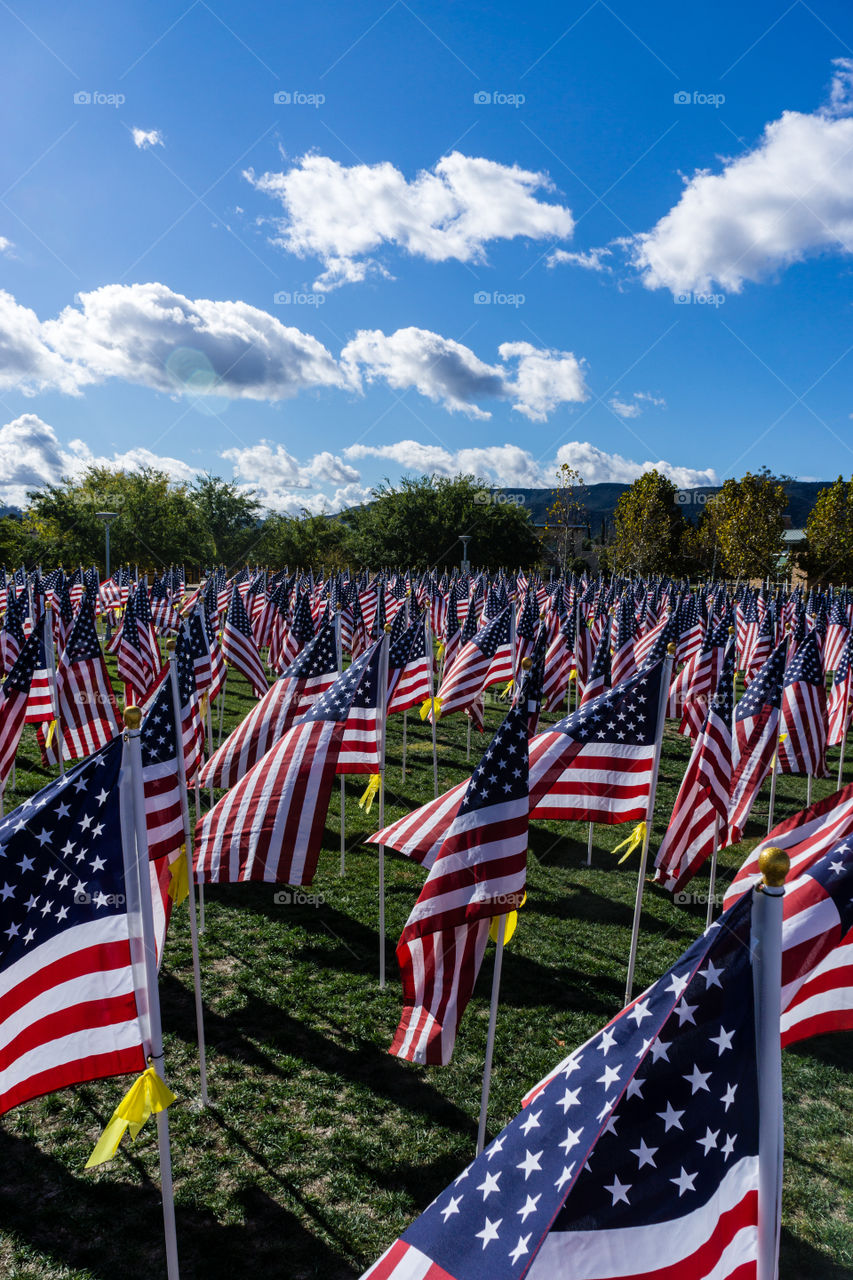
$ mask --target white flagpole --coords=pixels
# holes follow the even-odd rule
[[[189,894],[189,912],[196,1019],[199,1053],[201,1100],[204,1106],[209,1105],[207,1086],[206,1055],[198,938],[198,927],[196,911],[195,877],[193,868],[185,762],[182,739],[182,720],[177,665],[176,640],[171,637],[165,641],[170,668],[170,678],[176,734],[178,779],[179,778],[184,836],[184,855],[186,859]]]
[[[757,1280],[777,1280],[779,1251],[784,1134],[783,1128],[780,1024],[781,1016],[782,930],[784,884],[790,865],[789,857],[782,849],[768,848],[758,858],[764,882],[753,891],[752,945],[753,949],[753,984],[756,1018],[756,1048],[759,1114],[758,1237]]]
[[[508,915],[504,914],[501,918],[501,924],[496,944],[487,1041],[481,1095],[481,1099],[476,1154],[480,1155],[484,1148],[495,1036],[503,953]]]
[[[812,786],[813,778],[811,774],[807,774],[806,802],[806,807],[810,806],[812,802]]]
[[[644,883],[655,804],[667,699],[675,650],[674,644],[670,643],[663,663],[658,710],[658,733],[653,764],[652,776],[645,820],[645,830],[638,876],[626,986],[625,1005],[629,1003],[631,999],[641,916]]]
[[[51,699],[55,722],[54,737],[58,757],[60,776],[64,776],[65,768],[61,718],[59,711],[55,656],[53,637],[52,616],[52,605],[45,599],[45,613],[43,621],[45,653],[50,685]]]
[[[719,815],[715,818],[714,829],[714,847],[711,860],[706,919],[706,929],[710,927],[713,919],[713,915],[716,879],[720,820]]]
[[[340,875],[344,877],[346,869],[346,838],[345,815],[345,775],[339,776],[340,799]],[[341,620],[340,608],[337,609],[335,617],[335,623],[337,658],[338,673],[342,675],[342,653]]]
[[[378,822],[380,830],[384,828],[385,768],[386,732],[389,640],[387,634],[391,627],[387,627],[386,636],[383,640],[383,649],[380,664],[379,689],[379,730],[381,737],[380,742],[379,765],[380,769]],[[381,989],[386,986],[385,906],[385,846],[379,845],[379,983]]]
[[[843,782],[843,772],[847,732],[847,720],[849,697],[849,690],[845,697],[844,712],[843,711],[842,726],[843,734],[840,746],[840,754],[838,771],[837,788],[840,789]]]
[[[227,666],[226,671],[222,686],[219,693],[221,699],[219,711],[218,739],[217,744],[217,750],[222,742],[224,711],[225,697],[227,685]]]
[[[402,753],[401,776],[401,781],[405,781],[406,773],[406,760],[407,738],[407,718],[408,712],[404,711],[403,715],[402,738]]]
[[[155,937],[151,896],[140,733],[142,714],[140,707],[130,706],[125,709],[125,748],[130,765],[133,820],[136,848],[136,864],[142,931],[142,959],[144,966],[150,1046],[149,1061],[157,1070],[161,1078],[165,1080],[164,1059],[157,978]],[[168,1280],[179,1280],[179,1276],[168,1113],[166,1108],[156,1114]]]
[[[588,838],[587,855],[587,866],[592,866],[592,856],[594,833],[594,823],[590,821],[589,826]]]
[[[425,615],[425,645],[427,653],[429,680],[429,693],[431,712],[430,718],[431,726],[434,787],[434,798],[438,798],[438,777],[436,731],[436,723],[437,717],[434,703],[435,691],[433,665],[434,658],[431,626],[428,608]]]

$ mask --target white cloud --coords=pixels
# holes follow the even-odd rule
[[[138,149],[149,149],[155,146],[164,146],[163,134],[158,129],[146,130],[133,126],[132,133],[133,142]]]
[[[261,438],[255,445],[225,450],[219,456],[232,464],[234,479],[244,488],[253,488],[264,507],[274,511],[295,515],[304,508],[314,512],[334,511],[361,501],[369,494],[369,489],[362,486],[360,473],[337,456],[327,451],[316,454],[303,464],[281,445]],[[337,486],[333,494],[318,491],[321,486]]]
[[[794,263],[821,253],[853,253],[853,119],[849,115],[853,101],[853,59],[838,59],[827,106],[811,115],[790,111],[767,125],[758,144],[744,155],[726,161],[721,172],[699,171],[687,181],[679,202],[648,232],[635,238],[632,260],[648,289],[669,288],[675,295],[690,292],[707,293],[716,288],[738,294],[746,282],[758,282]]]
[[[613,412],[623,419],[634,419],[640,416],[643,411],[643,404],[649,404],[655,407],[667,407],[664,399],[645,392],[634,392],[631,401],[620,400],[618,396],[611,398],[608,403]]]
[[[59,352],[84,366],[90,380],[116,377],[161,391],[261,400],[278,400],[312,387],[343,385],[343,377],[333,357],[316,338],[283,324],[268,313],[243,302],[190,299],[158,283],[108,286],[80,295],[78,307],[68,307],[55,319],[40,326],[44,339]]]
[[[0,389],[17,389],[27,396],[50,387],[69,393],[76,393],[83,378],[82,371],[68,363],[47,345],[41,323],[33,310],[21,306],[8,292],[0,291]]]
[[[607,273],[611,272],[611,267],[603,261],[604,257],[610,256],[612,251],[608,248],[602,247],[580,252],[572,252],[560,249],[555,250],[546,258],[546,266],[550,268],[559,265],[567,264],[601,273]]]
[[[15,257],[15,244],[5,236],[0,235],[0,254],[11,258]]]
[[[586,483],[619,482],[628,483],[655,468],[682,487],[699,487],[719,483],[715,471],[710,468],[701,470],[675,465],[663,460],[639,463],[616,454],[607,453],[588,442],[572,442],[560,447],[552,461],[541,461],[519,446],[508,444],[483,448],[472,448],[453,451],[408,440],[381,446],[354,445],[344,450],[345,457],[357,459],[371,457],[388,459],[398,463],[406,471],[451,476],[460,472],[473,474],[477,477],[503,487],[550,487],[554,485],[556,468],[565,463],[576,469]]]
[[[341,352],[341,364],[355,383],[361,372],[369,383],[381,377],[395,390],[405,390],[411,387],[450,410],[465,412],[469,417],[484,420],[492,416],[475,402],[482,399],[510,399],[513,408],[532,419],[542,420],[560,403],[583,401],[586,396],[582,364],[571,352],[540,351],[526,343],[504,343],[498,348],[503,365],[486,365],[468,347],[427,330],[409,327],[386,336],[381,330],[362,330]],[[508,361],[518,361],[514,374],[507,367]]]
[[[243,175],[257,189],[279,200],[285,213],[277,222],[276,244],[299,257],[315,257],[325,265],[313,288],[329,290],[343,283],[359,282],[370,272],[388,275],[387,269],[371,255],[383,245],[393,244],[406,253],[433,261],[484,262],[488,242],[526,236],[532,239],[567,239],[573,234],[574,222],[570,209],[538,199],[537,195],[554,191],[548,175],[454,152],[441,158],[432,171],[422,171],[411,181],[389,162],[346,166],[322,155],[305,155],[288,172]]]

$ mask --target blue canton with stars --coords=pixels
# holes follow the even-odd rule
[[[523,798],[528,793],[528,748],[526,708],[514,707],[508,713],[473,773],[457,816],[492,805]]]
[[[627,680],[591,700],[577,711],[551,727],[551,731],[564,733],[576,741],[617,745],[652,745],[657,737],[657,714],[659,705],[663,664],[659,663],[652,668],[644,667]]]
[[[121,847],[118,780],[122,757],[122,740],[118,738],[0,819],[0,923],[4,971],[22,957],[67,929],[126,911],[123,859]]]
[[[313,705],[296,723],[300,724],[320,720],[345,720],[351,708],[357,706],[377,706],[379,672],[383,641],[378,641],[358,658]]]
[[[523,1275],[549,1230],[609,1230],[673,1220],[708,1203],[729,1168],[758,1150],[757,1078],[750,952],[751,893],[743,896],[653,987],[573,1055],[522,1112],[401,1237],[422,1251],[459,1280],[493,1280],[494,1275]]]
[[[321,625],[315,637],[309,641],[290,665],[285,669],[281,679],[291,679],[296,678],[307,679],[329,674],[338,669],[336,636],[334,624],[326,623]]]
[[[801,682],[820,687],[824,685],[824,675],[817,631],[812,631],[800,646],[785,671],[784,682],[785,687]]]
[[[474,637],[472,642],[486,658],[493,658],[499,647],[504,644],[508,644],[510,640],[510,608],[506,606],[504,610],[479,630]]]
[[[760,713],[764,706],[778,709],[781,705],[782,682],[787,648],[787,640],[783,640],[766,661],[738,703],[735,715],[736,721],[741,722]]]
[[[832,848],[805,873],[819,884],[832,900],[839,914],[842,937],[853,927],[853,842],[845,840]]]

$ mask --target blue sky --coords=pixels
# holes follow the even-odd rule
[[[382,476],[468,469],[499,485],[548,483],[559,461],[575,464],[588,482],[628,479],[659,463],[681,486],[717,480],[763,465],[806,478],[853,473],[851,266],[853,235],[853,24],[846,3],[714,4],[385,4],[46,4],[35,2],[0,12],[5,114],[0,179],[0,501],[20,502],[26,487],[76,472],[90,460],[163,466],[179,479],[206,469],[257,489],[269,508],[294,512],[358,502]]]

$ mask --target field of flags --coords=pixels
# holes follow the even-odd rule
[[[259,1170],[268,1195],[294,1199],[317,1232],[293,1247],[285,1227],[253,1257],[273,1274],[445,1280],[531,1276],[771,1277],[777,1275],[783,1202],[782,1049],[853,1029],[853,784],[842,785],[850,716],[853,592],[508,574],[213,572],[196,585],[174,569],[152,580],[123,569],[106,581],[85,570],[4,573],[0,591],[0,789],[6,814],[0,820],[0,1110],[12,1149],[29,1116],[79,1111],[81,1098],[108,1099],[71,1194],[91,1204],[157,1136],[134,1220],[144,1221],[145,1241],[126,1239],[122,1275],[178,1274],[234,1274],[227,1249],[210,1257],[182,1205],[223,1224],[221,1205],[194,1197],[182,1150],[222,1144]],[[250,1034],[235,1057],[228,1032],[233,967],[250,965],[252,1002],[294,981],[317,1026],[303,1028],[316,1067],[354,1036],[372,1070],[351,1075],[353,1125],[382,1147],[381,1214],[345,1178],[334,1153],[346,1127],[338,1104],[311,1093],[318,1123],[298,1126],[307,1167],[324,1151],[332,1188],[303,1196],[276,1171],[292,1165],[292,1115],[233,1083],[234,1069],[266,1051]],[[117,1275],[114,1252],[82,1248],[31,1274]],[[315,923],[333,942],[292,954],[286,906],[303,920],[319,897]],[[387,1107],[420,1110],[413,1132],[381,1136]],[[289,1027],[293,1009],[285,999],[267,1009],[268,1024]],[[17,1155],[16,1193],[27,1203],[27,1158]],[[267,1156],[247,1142],[262,1114]],[[605,881],[610,899],[583,900],[591,885]],[[50,1231],[40,1227],[36,1251],[51,1256]],[[570,955],[551,938],[545,902]],[[691,890],[706,901],[699,911],[683,909]],[[71,1191],[64,1165],[52,1179]],[[11,1212],[11,1236],[27,1232]],[[853,1250],[853,1227],[837,1249]]]

